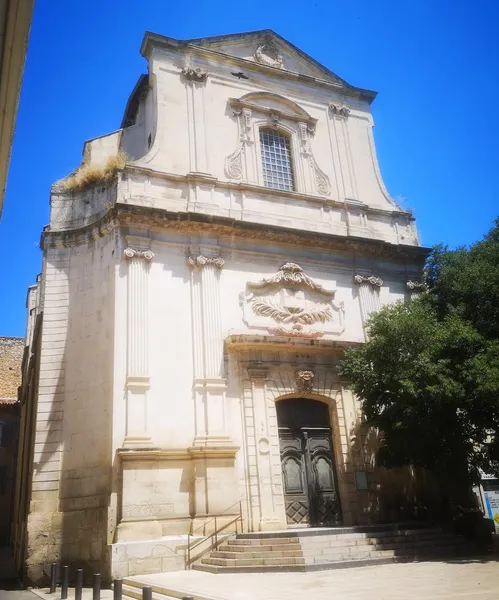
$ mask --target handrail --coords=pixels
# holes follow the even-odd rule
[[[243,531],[242,501],[238,501],[230,506],[218,515],[213,517],[188,534],[187,555],[187,559],[186,568],[191,570],[192,566],[191,555],[194,549],[208,540],[212,540],[214,537],[214,544],[212,541],[208,548],[201,552],[199,555],[195,556],[193,560],[198,560],[208,552],[214,550],[216,550],[219,544],[219,534],[235,523],[236,525],[236,534],[238,533],[237,528],[237,523],[240,522],[241,532]],[[239,504],[239,512],[238,516],[228,522],[224,523],[221,527],[217,528],[217,518],[219,518]],[[214,530],[211,534],[202,536],[200,540],[196,540],[191,544],[191,539],[198,530],[205,529],[210,522],[214,522]]]

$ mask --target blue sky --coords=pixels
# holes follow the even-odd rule
[[[376,144],[383,178],[391,194],[415,212],[422,242],[427,246],[441,241],[452,246],[472,243],[484,235],[499,212],[499,122],[496,105],[499,100],[499,2],[495,0],[326,0],[289,0],[279,3],[252,3],[227,0],[176,2],[169,0],[120,0],[36,0],[32,29],[3,215],[0,225],[0,252],[4,264],[0,302],[0,335],[24,335],[26,290],[41,269],[40,232],[47,222],[50,184],[69,173],[80,161],[83,141],[118,129],[128,95],[147,64],[138,51],[145,29],[182,39],[271,28],[354,85],[379,91],[373,106]]]

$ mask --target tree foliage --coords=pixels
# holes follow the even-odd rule
[[[461,481],[478,478],[479,469],[499,474],[499,219],[484,240],[469,248],[453,250],[440,246],[434,248],[428,259],[425,276],[428,292],[409,302],[386,306],[370,318],[367,328],[368,340],[363,346],[346,351],[342,367],[343,373],[362,402],[366,422],[383,433],[377,461],[384,466],[414,465],[429,468],[448,480]]]

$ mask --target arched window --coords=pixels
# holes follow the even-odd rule
[[[287,136],[272,129],[260,129],[260,143],[264,185],[269,188],[290,191],[294,191],[293,165],[292,167],[290,138]]]

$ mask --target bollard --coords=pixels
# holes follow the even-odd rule
[[[113,589],[113,599],[116,600],[122,600],[122,580],[114,580]]]
[[[50,583],[50,592],[51,594],[55,593],[56,589],[57,571],[57,566],[56,562],[51,564]]]
[[[69,567],[67,566],[63,566],[61,570],[62,570],[61,576],[62,580],[61,585],[61,600],[67,600],[68,596],[69,578]]]
[[[94,575],[92,579],[92,600],[100,600],[100,573],[94,573]]]
[[[152,600],[152,587],[150,586],[144,586],[142,589],[142,600]]]
[[[101,582],[101,574],[96,572],[93,576],[93,600],[100,600]]]
[[[76,572],[75,598],[75,600],[82,600],[83,577],[83,569],[77,569]]]

